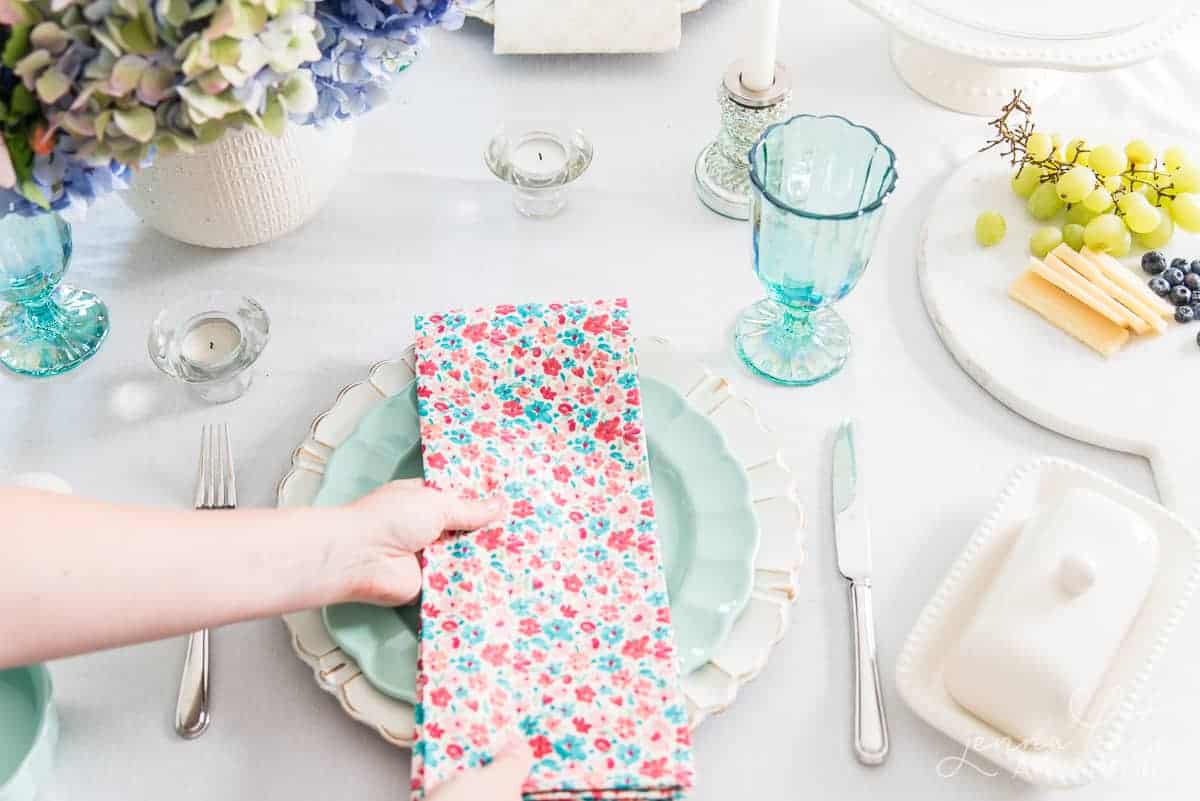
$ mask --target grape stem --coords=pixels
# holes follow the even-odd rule
[[[1074,166],[1075,162],[1058,159],[1055,148],[1047,158],[1039,160],[1028,154],[1028,139],[1035,130],[1031,105],[1021,97],[1021,91],[1017,90],[1010,101],[1001,108],[999,116],[987,123],[994,133],[979,152],[997,149],[1018,171],[1027,165],[1039,170],[1040,183],[1055,181]],[[1176,197],[1170,184],[1171,174],[1160,168],[1157,159],[1151,169],[1131,164],[1120,175],[1123,185],[1111,194],[1114,203],[1138,185],[1146,185],[1155,192],[1152,205],[1160,206],[1162,199]],[[1088,153],[1090,149],[1079,147],[1076,155]],[[1125,214],[1117,206],[1112,213]]]

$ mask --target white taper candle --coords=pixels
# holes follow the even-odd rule
[[[781,0],[750,0],[750,7],[746,27],[746,35],[742,59],[743,63],[742,82],[745,87],[753,91],[764,91],[770,88],[774,82]]]

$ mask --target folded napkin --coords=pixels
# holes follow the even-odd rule
[[[657,539],[635,361],[625,300],[503,306],[417,318],[418,399],[426,483],[472,497],[504,493],[512,507],[505,525],[439,541],[424,553],[412,797],[420,799],[465,767],[484,765],[515,732],[529,743],[537,760],[523,792],[527,799],[680,799],[692,784],[691,747]]]
[[[681,13],[679,0],[494,0],[494,51],[501,54],[589,53],[619,53],[662,52],[677,49],[681,39]]]

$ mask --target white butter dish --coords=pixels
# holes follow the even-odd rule
[[[1075,736],[1108,669],[1146,597],[1157,570],[1158,537],[1142,516],[1107,495],[1077,486],[1038,507],[1024,525],[945,664],[945,686],[952,697],[979,718],[1031,748],[1055,748]]]
[[[988,518],[980,525],[919,618],[898,659],[897,683],[900,694],[919,717],[1012,775],[1040,785],[1067,787],[1089,783],[1116,757],[1124,730],[1146,689],[1152,669],[1200,579],[1200,534],[1167,509],[1085,468],[1059,460],[1042,458],[1015,473]],[[955,689],[960,698],[980,688],[964,688],[960,648],[963,638],[981,640],[975,617],[997,617],[987,604],[1024,525],[1039,512],[1077,503],[1083,489],[1100,495],[1149,527],[1157,544],[1156,557],[1131,566],[1131,572],[1150,571],[1145,588],[1120,601],[1134,616],[1124,635],[1108,631],[1109,647],[1093,647],[1093,660],[1110,656],[1090,700],[1070,728],[1047,710],[1056,727],[1054,739],[1033,743],[1023,741],[1023,735],[993,727],[957,702],[946,688],[948,666],[960,673]],[[1073,655],[1053,654],[1051,661],[1074,677],[1087,676],[1093,683],[1098,676]],[[998,693],[1019,691],[1016,682],[996,689]],[[976,707],[983,710],[985,695],[975,691]],[[1025,721],[1039,711],[1026,704]],[[1071,648],[1070,636],[1064,638],[1064,647]],[[1040,634],[1029,634],[1036,645]],[[1013,706],[1031,699],[1019,698]]]

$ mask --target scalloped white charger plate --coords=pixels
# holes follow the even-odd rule
[[[1123,732],[1139,709],[1152,673],[1200,578],[1200,534],[1166,508],[1090,470],[1062,460],[1042,458],[1016,472],[989,515],[978,528],[921,615],[907,639],[897,663],[897,685],[901,696],[920,718],[1015,777],[1045,786],[1068,787],[1083,785],[1100,776],[1118,755]],[[1142,515],[1159,536],[1160,554],[1158,568],[1144,603],[1124,639],[1078,729],[1078,736],[1059,748],[1040,750],[1028,748],[977,718],[956,703],[944,688],[944,664],[1018,535],[1021,526],[1037,507],[1080,487],[1096,491]]]
[[[708,663],[681,679],[692,729],[710,715],[724,710],[734,699],[740,686],[752,680],[765,665],[771,651],[788,627],[790,605],[798,590],[798,572],[804,556],[801,541],[803,511],[793,496],[793,477],[752,405],[735,395],[727,381],[714,375],[660,338],[638,340],[639,370],[678,391],[694,409],[707,416],[722,433],[731,452],[746,470],[760,532],[752,598]],[[319,609],[285,616],[296,654],[312,668],[319,687],[336,696],[349,716],[376,729],[383,738],[400,747],[411,746],[413,739],[413,710],[410,704],[384,695],[369,682],[353,659],[339,648],[328,635]],[[318,493],[328,458],[373,407],[404,389],[415,378],[411,348],[398,361],[377,363],[366,380],[343,388],[332,408],[314,420],[307,439],[293,452],[292,468],[282,479],[277,492],[280,507],[310,506]]]

